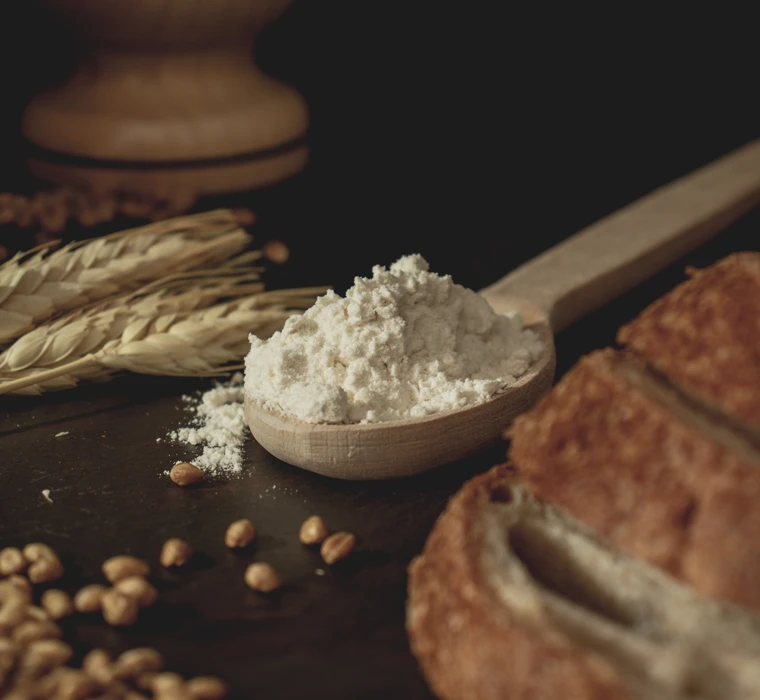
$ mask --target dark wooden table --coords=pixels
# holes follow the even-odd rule
[[[331,481],[283,464],[249,440],[243,476],[182,490],[161,474],[178,459],[191,458],[195,452],[162,439],[189,419],[181,395],[211,388],[213,381],[130,376],[109,383],[36,398],[0,396],[0,546],[44,540],[61,554],[68,572],[60,585],[70,591],[100,578],[99,564],[110,555],[130,553],[150,560],[161,599],[130,629],[109,628],[97,617],[78,616],[64,626],[78,653],[99,645],[115,653],[136,645],[153,645],[165,655],[168,667],[184,675],[215,674],[229,680],[233,698],[425,699],[431,697],[409,651],[404,626],[406,571],[447,501],[466,479],[505,459],[506,443],[472,458],[408,480],[368,483]],[[700,151],[666,149],[667,132],[647,151],[639,141],[619,137],[614,158],[601,136],[584,162],[592,169],[581,177],[575,171],[583,145],[567,151],[574,159],[558,160],[536,181],[525,179],[509,191],[477,181],[473,195],[462,195],[469,176],[456,180],[457,199],[444,181],[452,171],[444,170],[439,183],[420,191],[415,172],[400,170],[393,179],[387,159],[383,170],[370,173],[373,159],[345,148],[336,155],[324,140],[304,175],[265,192],[201,202],[199,208],[230,204],[251,206],[260,217],[253,229],[256,242],[278,237],[291,245],[292,257],[286,265],[268,267],[265,278],[269,288],[326,284],[343,293],[356,275],[367,276],[373,264],[389,264],[402,254],[418,252],[427,257],[433,270],[475,289],[485,286],[541,250],[662,183],[746,141],[739,135],[709,143]],[[685,264],[706,265],[735,250],[760,249],[760,213],[753,212],[716,239],[619,299],[575,324],[557,338],[558,378],[585,352],[613,343],[616,328],[681,280]],[[359,537],[359,549],[349,560],[330,569],[297,541],[297,530],[304,517],[319,512],[332,528],[350,530]],[[247,589],[241,578],[249,560],[271,561],[287,583],[280,593],[267,598]],[[191,567],[172,574],[161,569],[157,560],[162,541],[173,536],[186,538],[198,551]],[[250,517],[260,529],[259,543],[250,553],[231,553],[222,544],[226,525],[240,517]],[[65,237],[76,238],[90,233],[69,228]],[[533,162],[536,154],[525,152],[520,163]],[[382,141],[370,154],[382,160]],[[428,186],[436,167],[427,164]],[[49,488],[52,504],[41,495]],[[365,170],[351,170],[360,161]]]
[[[216,674],[230,681],[233,698],[406,698],[418,700],[431,697],[408,650],[403,623],[407,564],[418,551],[450,495],[469,477],[504,459],[506,444],[414,479],[374,483],[338,482],[303,472],[273,458],[251,440],[247,443],[244,475],[185,490],[174,485],[161,473],[177,459],[192,457],[194,451],[158,440],[187,420],[182,394],[210,388],[211,380],[182,380],[131,376],[103,385],[35,398],[0,398],[0,546],[44,540],[61,554],[68,572],[61,585],[72,592],[85,582],[100,580],[99,565],[108,556],[127,552],[150,560],[161,601],[129,629],[110,628],[96,617],[79,616],[65,625],[79,652],[96,645],[116,652],[134,645],[153,645],[166,655],[168,667],[183,674]],[[613,342],[615,328],[683,277],[684,264],[705,265],[736,249],[760,249],[760,215],[752,213],[722,236],[557,337],[559,376],[584,352]],[[303,519],[314,512],[323,515],[331,527],[350,530],[359,536],[360,548],[349,560],[330,569],[297,541],[297,530]],[[241,575],[251,560],[269,561],[280,571],[287,585],[279,594],[268,598],[246,589]],[[189,569],[169,574],[156,561],[163,540],[174,535],[188,539],[199,553]],[[260,528],[260,541],[252,552],[237,554],[225,550],[222,536],[229,521],[249,516]],[[41,490],[50,488],[51,504],[42,497]]]

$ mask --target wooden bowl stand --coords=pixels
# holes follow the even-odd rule
[[[156,192],[180,190],[203,194],[231,192],[256,188],[285,179],[301,170],[307,161],[307,108],[298,92],[264,74],[253,61],[253,41],[260,31],[284,11],[291,0],[133,0],[107,3],[102,0],[45,0],[68,28],[76,32],[87,53],[68,80],[31,100],[23,116],[22,130],[29,146],[29,170],[44,180],[102,189]]]

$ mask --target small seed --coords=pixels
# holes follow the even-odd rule
[[[32,642],[45,639],[60,639],[62,636],[62,629],[57,625],[48,621],[27,620],[18,625],[14,630],[12,636],[13,640],[22,645],[26,645]]]
[[[171,672],[162,672],[155,675],[152,680],[151,691],[158,697],[181,690],[184,685],[184,679],[179,674]]]
[[[29,606],[29,595],[14,586],[9,585],[0,595],[0,635],[14,628],[26,619]]]
[[[147,647],[130,649],[121,654],[117,659],[115,663],[115,677],[120,680],[134,679],[143,673],[160,671],[164,663],[163,658],[157,650]]]
[[[83,671],[65,667],[57,669],[58,681],[57,679],[55,698],[58,700],[83,700],[89,697],[97,690],[97,683]]]
[[[1,677],[13,668],[20,651],[19,645],[5,637],[0,637],[0,677]]]
[[[29,579],[32,583],[43,583],[53,581],[63,577],[64,571],[61,561],[55,560],[41,560],[31,564],[27,572]]]
[[[30,605],[27,610],[27,619],[46,622],[51,620],[51,618],[47,611],[41,607],[33,605]]]
[[[29,604],[31,600],[31,587],[25,588],[21,588],[9,579],[0,581],[0,604],[2,604],[9,600],[16,600],[20,598],[24,600]]]
[[[345,558],[355,549],[356,539],[353,534],[346,532],[338,532],[328,536],[321,545],[320,552],[323,559],[329,565],[333,564]]]
[[[124,700],[148,700],[148,696],[135,690],[129,688],[125,686],[123,690],[120,695],[114,696]],[[106,700],[109,696],[102,696],[100,700]],[[161,697],[157,700],[163,700]]]
[[[21,667],[34,668],[53,668],[65,664],[73,655],[72,648],[64,642],[58,639],[41,639],[30,642],[26,648],[20,661]]]
[[[89,584],[80,589],[75,595],[73,601],[75,610],[81,613],[92,613],[100,611],[102,607],[102,599],[108,588],[101,584]]]
[[[171,538],[164,543],[160,555],[160,561],[163,567],[177,567],[182,566],[188,562],[192,555],[192,550],[189,544],[184,540],[177,538]]]
[[[110,558],[102,564],[102,570],[106,578],[112,583],[131,576],[136,576],[147,577],[149,573],[149,568],[147,564],[138,558],[128,555],[119,555]]]
[[[247,585],[254,590],[265,593],[271,592],[280,587],[281,583],[278,574],[272,566],[266,563],[252,563],[247,568],[245,572],[244,579]]]
[[[329,531],[323,519],[317,514],[306,519],[301,526],[299,533],[299,538],[302,543],[306,545],[311,545],[320,544],[329,536]]]
[[[29,580],[33,583],[42,583],[55,580],[63,576],[64,572],[63,566],[54,550],[50,547],[42,543],[30,543],[24,547],[23,552],[25,559],[31,562],[27,572]]]
[[[290,252],[286,244],[279,240],[270,240],[264,244],[262,251],[266,258],[278,264],[284,264],[290,258]]]
[[[106,685],[112,682],[114,675],[114,671],[111,657],[108,652],[103,649],[97,648],[88,652],[85,656],[82,662],[82,667],[85,672],[100,683]]]
[[[136,600],[112,588],[106,591],[102,597],[102,613],[105,620],[108,624],[116,626],[130,626],[136,622],[139,614],[139,605]]]
[[[231,211],[240,226],[246,227],[251,226],[255,222],[256,218],[254,212],[247,208],[237,208]]]
[[[5,580],[9,583],[20,589],[31,593],[32,589],[32,586],[28,578],[22,575],[16,574],[10,576]]]
[[[221,700],[227,696],[229,689],[226,683],[220,679],[212,676],[200,676],[188,680],[184,686],[189,696],[195,700]]]
[[[244,518],[233,522],[228,527],[225,534],[225,545],[229,548],[244,548],[253,542],[257,536],[257,532],[256,528],[250,520]]]
[[[158,674],[154,672],[143,672],[133,680],[134,684],[139,690],[146,691],[151,691],[155,679]]]
[[[0,576],[5,576],[22,573],[27,567],[29,563],[22,553],[21,550],[15,547],[6,547],[0,551]]]
[[[69,595],[63,591],[56,589],[49,589],[42,594],[41,601],[41,605],[51,618],[56,620],[73,614],[74,608],[72,601]]]
[[[194,464],[187,462],[181,462],[173,466],[170,471],[170,477],[173,482],[181,486],[187,486],[204,480],[204,472]]]
[[[154,586],[144,578],[137,576],[131,576],[120,580],[114,586],[115,589],[124,594],[135,599],[141,607],[146,607],[152,605],[158,597],[158,593]]]

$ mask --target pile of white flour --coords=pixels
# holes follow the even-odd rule
[[[241,472],[243,461],[242,447],[249,432],[244,416],[243,405],[243,375],[237,372],[228,382],[220,383],[197,399],[187,396],[183,398],[190,404],[193,415],[190,425],[171,432],[167,435],[171,440],[194,446],[202,446],[202,453],[190,460],[208,474],[214,476],[233,475]]]
[[[524,328],[520,315],[498,316],[486,301],[474,291],[454,283],[450,277],[428,272],[428,262],[418,254],[401,258],[389,267],[374,266],[372,278],[356,278],[344,298],[330,290],[302,315],[290,317],[282,329],[266,341],[250,335],[251,349],[246,359],[245,392],[253,400],[267,409],[311,423],[381,422],[423,416],[482,402],[510,385],[529,370],[545,349],[535,333]]]

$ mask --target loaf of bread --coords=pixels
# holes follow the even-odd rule
[[[468,482],[451,501],[430,535],[423,552],[410,566],[407,627],[412,649],[437,696],[446,700],[616,700],[629,699],[751,700],[760,697],[760,615],[740,607],[706,598],[652,566],[618,552],[569,515],[535,499],[516,479],[510,468],[504,464]]]
[[[760,254],[744,253],[728,257],[710,268],[697,272],[620,330],[619,338],[625,350],[604,349],[581,359],[531,411],[518,418],[509,431],[511,457],[527,485],[539,497],[567,510],[625,552],[652,562],[705,594],[760,609],[760,347]]]
[[[583,356],[538,404],[509,427],[509,463],[469,482],[450,502],[410,569],[407,623],[412,649],[434,691],[442,698],[574,698],[760,698],[760,253],[739,253],[698,271],[619,330],[618,345]]]

